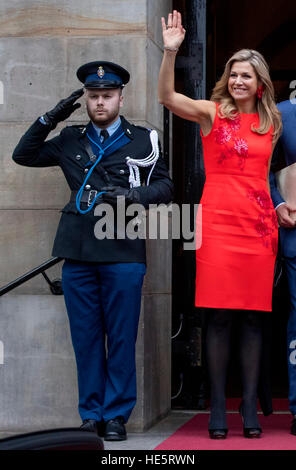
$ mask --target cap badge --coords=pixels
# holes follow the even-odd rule
[[[98,77],[102,79],[104,77],[105,73],[104,68],[101,66],[100,65],[97,71],[97,73]]]

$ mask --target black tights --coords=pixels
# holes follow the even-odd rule
[[[257,391],[259,376],[262,341],[262,312],[245,310],[240,311],[236,311],[224,309],[208,309],[208,324],[206,344],[208,369],[211,388],[211,414],[209,424],[209,429],[227,429],[226,414],[226,405],[225,390],[227,369],[230,352],[230,336],[232,323],[234,315],[239,315],[240,329],[239,345],[241,372],[243,392],[242,403],[242,413],[244,421],[244,426],[247,428],[259,427],[257,415]]]

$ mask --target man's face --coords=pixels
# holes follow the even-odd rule
[[[86,101],[86,106],[88,114],[90,118],[98,127],[105,128],[109,126],[116,121],[119,115],[120,108],[122,107],[123,101],[123,97],[120,89],[86,89],[85,97]]]

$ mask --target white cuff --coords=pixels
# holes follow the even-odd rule
[[[284,204],[286,204],[285,200],[284,202],[279,203],[275,208],[275,210],[280,206]]]

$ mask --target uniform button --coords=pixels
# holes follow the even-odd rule
[[[84,173],[87,173],[89,171],[86,167],[84,170]]]
[[[124,174],[125,172],[122,168],[119,172],[120,174]]]
[[[90,185],[86,185],[85,188],[86,190],[90,190],[91,188],[91,186]]]
[[[76,155],[76,160],[80,160],[81,159],[81,155]]]

